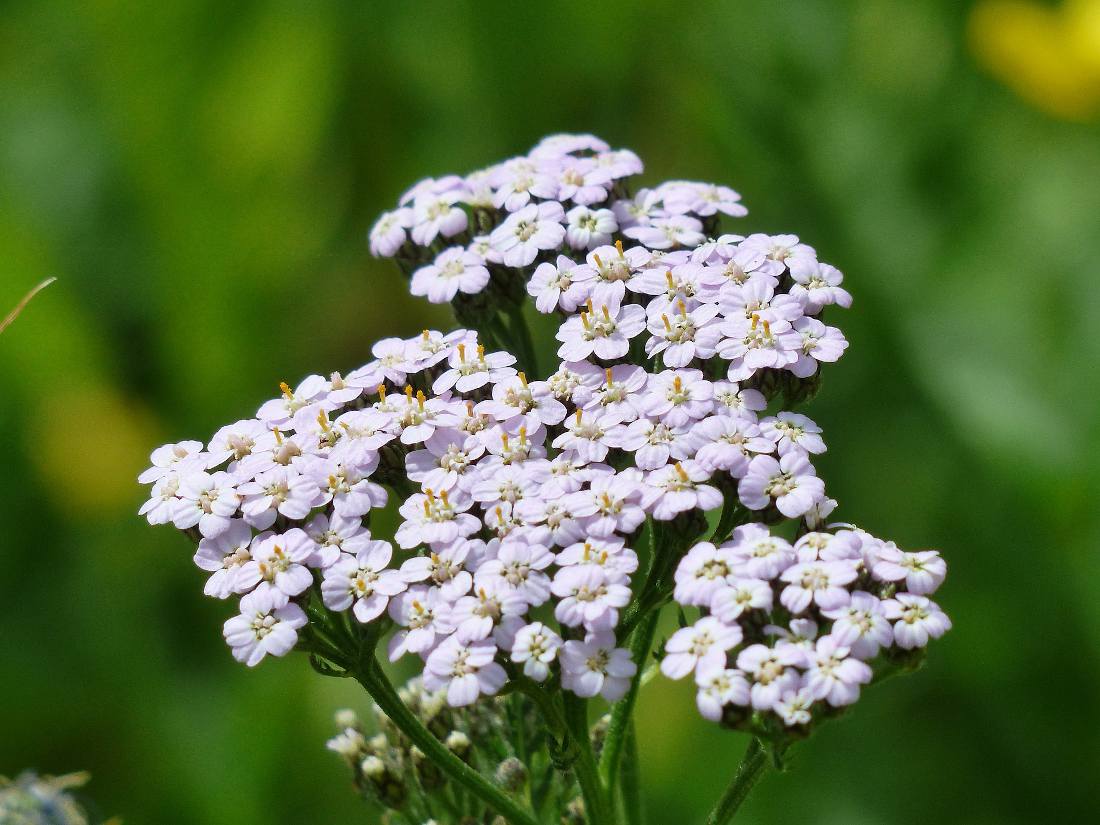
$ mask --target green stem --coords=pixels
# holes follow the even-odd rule
[[[626,694],[613,706],[606,739],[601,756],[600,767],[602,778],[613,797],[625,737],[630,728],[641,678],[654,636],[660,611],[655,610],[644,616],[631,637],[631,657],[637,666],[637,671]]]
[[[725,825],[730,822],[754,785],[761,777],[768,764],[766,752],[757,738],[753,737],[733,779],[706,819],[705,825]]]
[[[573,766],[584,800],[587,825],[611,825],[613,821],[604,787],[601,781],[591,742],[588,726],[587,711],[587,700],[565,691],[563,695],[566,723],[577,748],[578,754]]]
[[[445,747],[404,704],[373,656],[364,667],[356,669],[354,676],[359,681],[390,720],[441,770],[451,779],[474,795],[513,825],[539,825],[534,817]]]
[[[640,766],[634,721],[631,717],[627,727],[624,749],[619,776],[624,815],[627,825],[644,825],[644,811],[642,805],[640,782]]]
[[[522,305],[509,306],[508,312],[512,329],[513,339],[520,352],[514,353],[521,358],[524,366],[534,375],[538,375],[537,355],[530,330],[523,314]]]

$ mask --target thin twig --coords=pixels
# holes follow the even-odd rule
[[[3,333],[6,329],[18,316],[35,296],[42,290],[57,279],[51,276],[40,283],[27,293],[8,315],[0,323],[0,333]]]

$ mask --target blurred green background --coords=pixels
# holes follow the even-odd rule
[[[746,823],[1093,823],[1100,758],[1100,550],[1096,515],[1100,480],[1100,128],[1100,7],[1078,0],[1073,20],[1057,4],[928,2],[371,3],[6,1],[0,24],[0,306],[4,311],[46,274],[59,278],[0,339],[0,772],[90,770],[100,807],[136,825],[370,823],[337,759],[323,750],[333,708],[362,701],[351,686],[316,677],[298,656],[247,671],[232,661],[219,636],[229,605],[204,598],[188,542],[169,528],[150,529],[135,514],[144,495],[133,480],[156,443],[208,435],[275,393],[277,381],[363,363],[372,339],[450,320],[407,296],[397,270],[368,258],[365,230],[419,176],[472,169],[526,149],[546,132],[588,130],[642,155],[648,179],[711,178],[741,190],[751,214],[735,230],[794,231],[845,272],[857,304],[841,321],[852,345],[809,411],[825,428],[830,449],[819,465],[844,516],[910,547],[942,547],[951,571],[939,598],[956,622],[920,674],[869,692],[849,718],[825,728],[795,755],[792,773],[767,777],[744,809]],[[687,685],[658,680],[642,700],[640,738],[654,823],[695,823],[729,777],[746,742],[698,720]]]

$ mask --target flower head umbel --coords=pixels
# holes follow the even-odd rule
[[[674,600],[681,625],[664,640],[659,669],[671,679],[693,679],[700,714],[768,741],[776,755],[842,706],[853,704],[880,668],[911,668],[951,622],[931,597],[946,578],[946,564],[935,550],[908,551],[829,517],[836,505],[814,465],[827,448],[821,426],[792,407],[816,394],[823,366],[838,361],[849,344],[832,319],[852,304],[841,274],[795,235],[723,234],[719,221],[747,214],[736,190],[689,180],[632,188],[641,160],[588,135],[557,135],[540,142],[530,153],[463,177],[452,175],[417,182],[369,231],[371,253],[398,261],[414,294],[451,305],[463,328],[381,339],[361,367],[282,384],[256,415],[222,427],[208,442],[182,441],[156,449],[140,481],[152,487],[141,512],[153,524],[172,523],[194,540],[209,596],[239,600],[239,614],[226,621],[223,634],[235,657],[251,666],[299,647],[324,675],[355,675],[405,736],[411,730],[376,660],[381,650],[422,670],[415,709],[460,760],[489,727],[456,724],[455,707],[475,721],[484,706],[534,714],[583,774],[585,699],[617,703],[607,734],[608,760],[619,759],[623,722],[654,646],[657,614]],[[410,796],[438,786],[442,770],[512,822],[534,822],[494,787],[487,790],[438,752],[424,760],[436,739],[410,736],[418,745],[399,761],[397,746],[371,740],[347,725],[333,747],[355,765],[358,785],[398,811]],[[545,315],[557,342],[534,340],[528,320]],[[598,822],[600,802],[587,779],[578,786]],[[501,763],[497,772],[510,785],[524,781],[521,769]],[[392,537],[377,529],[397,512]]]

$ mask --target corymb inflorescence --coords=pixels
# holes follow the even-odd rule
[[[248,665],[301,648],[321,673],[359,678],[392,728],[380,741],[351,724],[333,747],[353,760],[359,787],[397,812],[433,797],[428,780],[412,784],[397,766],[432,753],[434,770],[469,786],[478,804],[520,822],[555,804],[598,822],[614,822],[620,807],[616,777],[634,699],[654,653],[665,677],[694,680],[700,714],[750,734],[775,756],[856,699],[872,680],[916,665],[926,644],[951,626],[931,597],[947,573],[936,551],[906,551],[851,524],[830,521],[835,506],[813,464],[827,448],[820,426],[794,408],[817,393],[822,365],[838,361],[848,344],[832,316],[852,304],[840,272],[794,235],[723,234],[719,222],[747,214],[735,190],[687,180],[634,189],[642,161],[591,136],[557,135],[541,141],[529,154],[471,174],[423,180],[369,232],[371,252],[398,262],[414,294],[452,306],[462,329],[378,340],[366,365],[288,383],[252,417],[224,426],[208,442],[185,441],[159,448],[140,480],[153,486],[142,512],[153,524],[172,523],[196,541],[195,563],[208,574],[206,594],[235,604],[223,633],[235,657]],[[546,759],[498,730],[504,750],[481,764],[469,754],[484,744],[473,733],[500,720],[503,697],[477,712],[454,710],[506,694],[521,722],[537,709],[551,732],[541,740]],[[421,662],[412,709],[388,683],[375,654]],[[544,782],[561,792],[522,804],[500,788]],[[584,700],[599,697],[612,705],[610,720],[590,732]],[[399,514],[393,536],[372,531],[371,516],[386,507]],[[531,334],[538,313],[554,319],[554,344]],[[464,712],[475,715],[432,732],[430,722]],[[445,739],[457,731],[465,737],[460,755]],[[536,737],[537,725],[502,726]]]

